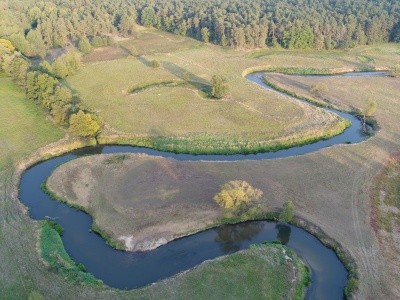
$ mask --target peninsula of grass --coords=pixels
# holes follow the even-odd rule
[[[140,291],[145,295],[150,292],[152,296],[161,295],[163,299],[268,299],[294,299],[299,300],[304,298],[306,289],[310,282],[310,277],[308,269],[295,253],[287,247],[277,244],[266,243],[262,244],[252,245],[249,249],[240,251],[233,254],[205,262],[189,271],[158,283],[157,285],[146,288]]]

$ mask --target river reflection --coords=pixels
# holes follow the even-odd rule
[[[290,240],[291,231],[291,227],[286,224],[278,223],[277,223],[275,227],[278,231],[277,236],[277,240],[279,240],[282,244],[286,245]]]
[[[219,245],[221,250],[224,254],[229,254],[237,251],[243,248],[243,242],[252,240],[254,237],[262,231],[265,224],[261,222],[257,223],[253,222],[253,223],[247,222],[249,223],[245,223],[233,225],[223,225],[215,229],[217,233],[215,240]]]

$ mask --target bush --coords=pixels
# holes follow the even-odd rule
[[[152,68],[156,68],[160,67],[160,63],[156,60],[152,60],[150,63],[150,65]]]
[[[247,181],[235,180],[227,183],[221,186],[221,191],[217,194],[213,198],[216,203],[221,207],[225,209],[232,210],[236,210],[241,209],[244,207],[248,207],[250,203],[261,198],[264,193],[260,190],[251,186]]]
[[[390,70],[389,74],[391,75],[389,76],[396,77],[400,77],[400,64],[393,66]]]
[[[285,202],[280,213],[278,217],[279,221],[284,222],[290,222],[293,220],[294,214],[294,205],[292,201],[288,201],[286,202]]]

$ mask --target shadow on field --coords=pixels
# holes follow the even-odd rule
[[[186,81],[195,88],[204,93],[208,95],[209,94],[211,89],[211,84],[210,86],[209,82],[202,78],[171,62],[163,61],[162,66],[167,70],[174,75],[185,81]]]

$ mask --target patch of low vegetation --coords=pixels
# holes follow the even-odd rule
[[[58,273],[72,283],[79,284],[102,287],[103,285],[102,281],[97,279],[92,275],[86,272],[83,265],[75,263],[66,252],[63,245],[60,235],[60,226],[54,222],[42,221],[40,227],[40,252],[41,256],[51,269]]]
[[[180,86],[186,83],[184,82],[186,81],[162,81],[160,82],[150,83],[138,86],[135,86],[129,89],[128,92],[128,93],[133,94],[139,93],[146,90],[159,87],[171,87]]]

